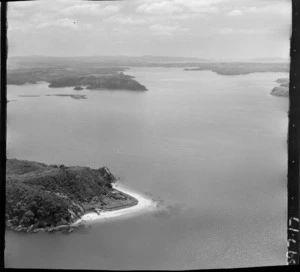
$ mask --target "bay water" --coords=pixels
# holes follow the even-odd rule
[[[210,71],[184,71],[180,68],[146,68],[134,67],[125,72],[147,87],[148,92],[93,90],[75,91],[71,88],[48,88],[48,83],[31,84],[20,86],[8,85],[8,114],[7,157],[56,164],[87,166],[95,168],[105,165],[118,177],[123,184],[163,202],[166,209],[100,223],[92,223],[69,234],[50,234],[46,233],[28,234],[6,231],[5,267],[26,268],[107,269],[133,270],[138,269],[197,269],[279,265],[286,265],[287,167],[287,153],[288,99],[269,95],[277,78],[288,77],[288,73],[255,73],[247,75],[223,76]],[[47,94],[85,94],[87,99],[74,99],[70,97],[51,96]]]

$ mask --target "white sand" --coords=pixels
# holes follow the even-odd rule
[[[81,223],[90,222],[95,222],[106,221],[110,219],[114,219],[122,217],[127,217],[137,215],[149,211],[153,211],[157,207],[155,202],[152,199],[148,198],[140,193],[138,193],[118,182],[113,184],[113,188],[125,193],[137,199],[139,204],[133,206],[122,209],[110,211],[102,211],[98,215],[95,211],[84,215],[78,220],[71,225],[75,226]]]

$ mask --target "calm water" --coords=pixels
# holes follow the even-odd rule
[[[209,71],[186,72],[176,68],[132,68],[127,72],[148,88],[149,92],[107,91],[74,91],[70,88],[50,89],[44,84],[8,87],[8,99],[18,100],[8,103],[8,158],[28,159],[47,163],[96,167],[106,165],[125,184],[141,192],[150,194],[164,201],[168,211],[143,214],[135,217],[90,225],[71,234],[36,234],[6,233],[6,267],[103,269],[189,269],[276,265],[286,265],[286,236],[287,196],[286,182],[287,156],[286,148],[288,99],[270,96],[269,92],[276,85],[275,80],[280,77],[287,77],[287,73],[257,73],[239,76],[221,76]],[[88,95],[86,100],[76,100],[69,97],[49,97],[44,94],[77,93]],[[18,97],[25,94],[42,96],[38,97]]]

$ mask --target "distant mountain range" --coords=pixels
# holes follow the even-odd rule
[[[160,56],[145,55],[143,56],[126,56],[122,55],[112,56],[75,56],[69,57],[47,56],[42,56],[35,55],[31,56],[13,56],[8,59],[13,61],[17,60],[21,61],[24,60],[38,61],[38,60],[42,61],[47,59],[49,61],[54,60],[52,61],[59,60],[78,60],[83,61],[83,60],[91,62],[103,62],[124,63],[154,63],[152,62],[159,63],[185,62],[203,62],[210,61],[209,59],[190,57],[182,57]]]
[[[185,62],[238,62],[289,62],[289,59],[285,58],[255,58],[241,59],[225,58],[217,59],[207,58],[189,57],[167,56],[156,56],[152,55],[134,56],[117,55],[113,56],[66,56],[68,57],[60,56],[53,56],[35,55],[30,56],[13,56],[8,58],[12,61],[18,61],[27,60],[36,61],[40,60],[41,61],[45,60],[49,61],[64,60],[76,60],[92,62],[97,62],[132,63],[167,63],[178,62],[176,63]]]

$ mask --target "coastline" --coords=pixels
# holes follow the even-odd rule
[[[126,217],[127,218],[141,214],[148,211],[152,211],[157,208],[157,203],[153,200],[144,195],[133,190],[119,183],[114,183],[113,186],[114,189],[122,193],[130,196],[136,199],[137,203],[132,205],[113,208],[110,210],[101,211],[100,213],[94,212],[88,212],[84,214],[78,219],[75,222],[67,224],[54,227],[49,227],[33,229],[30,227],[13,227],[7,224],[8,229],[19,232],[24,231],[28,233],[47,232],[54,232],[61,231],[69,233],[79,226],[86,224],[103,222],[105,221],[119,219]]]
[[[136,205],[131,206],[117,209],[102,211],[99,214],[95,212],[90,212],[85,214],[81,216],[81,218],[76,221],[69,226],[74,227],[87,223],[95,223],[123,217],[128,217],[140,214],[148,210],[153,210],[157,207],[156,202],[148,198],[140,193],[136,192],[133,190],[118,182],[113,184],[113,188],[121,192],[122,193],[127,194],[133,197],[138,201]]]
[[[74,228],[86,222],[94,221],[132,215],[155,207],[156,203],[150,198],[127,187],[116,181],[117,180],[106,166],[101,167],[98,169],[92,169],[88,167],[56,165],[47,165],[39,162],[11,159],[7,159],[7,193],[8,203],[5,222],[7,228],[15,231],[30,232],[34,233],[41,231],[53,232],[58,231],[71,232]],[[60,182],[62,180],[66,181],[64,183]]]

